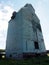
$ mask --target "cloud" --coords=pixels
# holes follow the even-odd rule
[[[1,7],[0,10],[0,30],[5,29],[7,28],[8,22],[9,21],[13,11],[15,11],[9,6],[3,6],[2,4],[3,10]]]
[[[8,25],[8,21],[9,21],[13,11],[15,10],[10,6],[6,5],[6,6],[1,3],[0,4],[0,48],[4,48],[5,49],[6,44],[5,44],[6,42],[6,38]]]

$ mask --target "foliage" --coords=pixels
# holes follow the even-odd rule
[[[17,59],[13,60],[15,59],[0,59],[0,65],[49,65],[49,57],[47,56],[42,56],[40,57],[35,57],[28,59],[15,60]]]

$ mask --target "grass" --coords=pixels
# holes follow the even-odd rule
[[[11,59],[0,59],[0,65],[49,65],[49,57],[47,56],[44,56],[40,57],[35,57],[28,59],[17,60]]]

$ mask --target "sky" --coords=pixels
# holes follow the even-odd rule
[[[32,4],[33,8],[34,6],[35,12],[40,20],[40,22],[42,30],[44,41],[46,49],[49,50],[49,0],[0,0],[0,49],[6,49],[6,43],[7,33],[8,27],[8,23],[12,15],[13,11],[17,11],[16,12],[20,10],[26,3]]]

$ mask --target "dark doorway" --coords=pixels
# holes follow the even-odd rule
[[[34,42],[35,48],[35,49],[39,49],[38,41],[37,43],[36,41]]]

